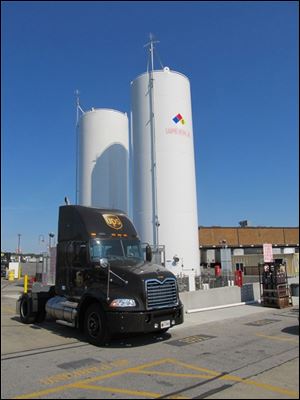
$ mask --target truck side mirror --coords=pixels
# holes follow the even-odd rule
[[[152,250],[149,244],[147,244],[145,251],[146,249],[146,261],[151,262],[152,258]]]
[[[105,269],[109,268],[110,265],[107,258],[98,258],[93,260],[93,265],[96,270]]]
[[[104,269],[108,268],[109,267],[109,263],[107,258],[101,258],[99,261],[100,267]]]

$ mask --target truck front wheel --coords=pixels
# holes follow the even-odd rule
[[[22,323],[29,324],[35,322],[36,318],[36,312],[35,314],[32,310],[32,298],[30,297],[26,294],[24,294],[21,299],[20,304],[20,318],[22,322]]]
[[[101,309],[99,304],[96,303],[89,306],[86,311],[84,321],[84,331],[87,339],[91,344],[96,345],[103,345],[109,341],[109,333],[105,319],[105,317]]]

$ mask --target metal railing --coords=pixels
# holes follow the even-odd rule
[[[232,273],[225,275],[221,275],[217,277],[214,274],[202,272],[200,276],[195,276],[195,286],[196,290],[201,290],[224,287],[229,286],[235,286],[235,275]],[[189,276],[182,274],[176,276],[179,292],[189,291]],[[253,276],[243,275],[242,281],[243,285],[259,282],[259,277],[255,275]]]

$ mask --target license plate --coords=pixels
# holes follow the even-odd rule
[[[165,320],[167,321],[161,321],[160,325],[161,329],[170,327],[171,326],[170,324],[170,320]]]

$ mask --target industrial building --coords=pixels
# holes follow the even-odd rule
[[[266,243],[272,244],[273,254],[274,259],[284,259],[287,263],[288,275],[299,275],[299,227],[293,227],[218,227],[220,226],[206,227],[200,226],[198,232],[199,243],[201,264],[202,268],[206,268],[213,267],[217,264],[221,264],[221,255],[222,249],[229,249],[231,253],[232,265],[233,271],[237,264],[243,264],[244,273],[250,275],[256,275],[258,263],[263,261],[263,244]]]

